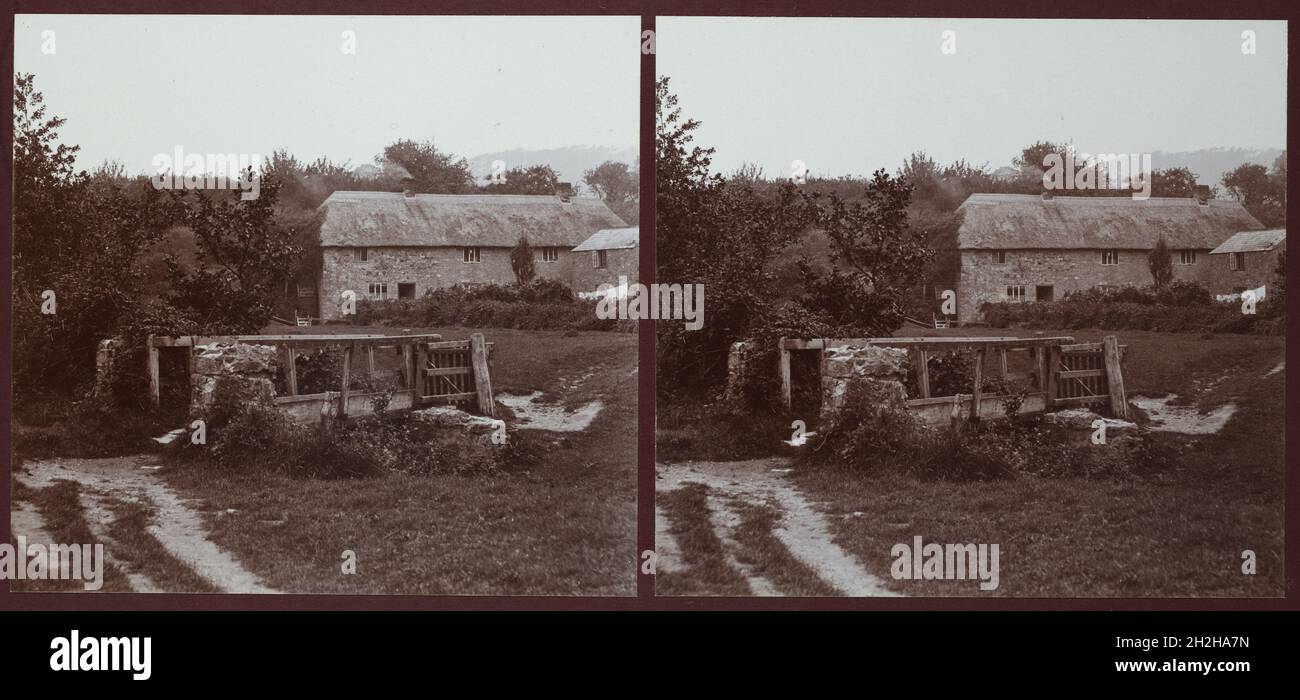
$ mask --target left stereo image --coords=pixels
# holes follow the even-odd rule
[[[12,385],[11,537],[0,545],[0,575],[15,592],[635,596],[638,341],[635,322],[608,312],[609,300],[638,278],[640,21],[635,17],[195,16],[17,15],[14,35]]]

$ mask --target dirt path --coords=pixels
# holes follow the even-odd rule
[[[716,510],[731,511],[724,504],[731,500],[775,507],[781,513],[781,525],[771,532],[790,553],[827,584],[846,596],[893,596],[881,579],[867,571],[858,560],[835,544],[827,520],[786,477],[787,461],[777,458],[734,462],[692,462],[657,465],[657,491],[671,491],[690,483],[699,483],[709,488],[711,523],[728,552],[728,563],[745,575],[745,570],[734,564],[735,544],[728,533],[734,522],[714,515]],[[756,586],[751,574],[746,576],[757,595],[771,583],[763,580]],[[657,543],[666,535],[667,522],[657,523]],[[773,586],[767,594],[776,593]]]
[[[200,514],[156,476],[157,464],[148,456],[104,459],[57,459],[29,462],[16,474],[20,482],[33,489],[44,489],[61,480],[74,481],[82,487],[81,503],[87,523],[106,544],[105,554],[112,562],[111,541],[104,533],[114,516],[107,504],[108,499],[152,504],[155,510],[154,521],[147,530],[168,552],[222,592],[233,593],[277,593],[264,586],[236,560],[209,540]],[[158,588],[144,576],[128,573],[128,578],[137,592],[157,592]]]

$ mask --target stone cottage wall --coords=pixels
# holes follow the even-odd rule
[[[323,260],[319,292],[322,320],[337,320],[342,318],[339,310],[340,294],[348,288],[356,292],[358,300],[366,298],[370,283],[387,283],[388,298],[397,299],[400,283],[414,283],[416,299],[420,298],[430,289],[446,287],[461,283],[485,283],[508,284],[515,280],[509,257],[511,247],[481,247],[479,263],[465,263],[461,247],[438,246],[434,247],[397,247],[367,248],[367,261],[360,261],[356,248],[327,247],[322,250]],[[557,279],[569,283],[576,257],[585,262],[583,255],[562,247],[555,262],[544,262],[540,248],[535,248],[535,267],[539,278]]]
[[[607,250],[607,267],[603,269],[595,267],[596,253],[592,251],[570,253],[572,262],[572,281],[571,285],[575,292],[587,292],[594,291],[603,283],[618,285],[620,276],[626,276],[630,284],[639,280],[639,246],[629,249]]]
[[[1100,285],[1145,286],[1151,283],[1146,250],[1120,250],[1117,265],[1102,265],[1100,249],[1010,249],[1005,252],[1006,263],[994,263],[993,250],[961,250],[960,280],[957,292],[958,321],[964,323],[980,320],[979,307],[982,303],[1006,301],[1006,286],[1025,285],[1025,302],[1036,302],[1036,286],[1052,286],[1054,299],[1059,300],[1069,292],[1085,290]],[[1229,262],[1224,255],[1209,255],[1209,250],[1198,250],[1195,264],[1181,264],[1178,249],[1171,249],[1174,279],[1200,283],[1216,294],[1231,293],[1236,286],[1251,286],[1243,278],[1257,275],[1237,275],[1228,271]],[[1260,268],[1264,263],[1256,263],[1253,268]],[[1253,270],[1248,261],[1247,271]]]

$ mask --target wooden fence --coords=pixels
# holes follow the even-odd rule
[[[393,367],[391,371],[399,380],[399,388],[391,392],[390,408],[413,408],[444,404],[476,409],[479,414],[496,417],[491,382],[491,354],[493,347],[480,333],[474,333],[469,340],[445,341],[437,334],[399,335],[266,335],[149,337],[147,342],[150,401],[156,406],[160,400],[159,352],[167,348],[181,348],[189,354],[188,367],[192,368],[193,348],[216,343],[231,344],[242,343],[275,346],[279,350],[286,392],[276,397],[277,404],[300,420],[310,418],[315,411],[343,416],[366,412],[368,403],[383,392],[355,390],[352,385],[354,364],[364,357],[366,373],[371,377],[377,376],[380,363]],[[341,354],[339,389],[309,394],[299,394],[297,361],[301,352],[321,349],[340,350]]]
[[[1053,408],[1107,402],[1115,416],[1127,419],[1128,412],[1121,365],[1124,347],[1120,346],[1114,336],[1107,336],[1102,343],[1075,343],[1072,337],[940,337],[904,338],[780,339],[779,344],[779,370],[783,404],[789,409],[792,400],[791,351],[820,350],[841,346],[874,346],[900,348],[909,350],[916,372],[920,396],[908,401],[908,407],[932,423],[955,414],[976,418],[993,414],[1006,397],[984,394],[986,364],[991,359],[997,360],[993,369],[1002,380],[1008,379],[1009,353],[1027,353],[1029,367],[1033,390],[1024,395],[1021,411],[1027,413],[1049,410]],[[939,397],[930,396],[929,356],[941,352],[969,352],[974,354],[972,392]]]

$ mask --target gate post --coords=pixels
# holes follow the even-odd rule
[[[1112,412],[1117,418],[1128,419],[1127,403],[1122,374],[1118,342],[1116,336],[1105,336],[1103,344],[1108,387],[1110,398],[1110,405]]]
[[[473,369],[478,404],[480,412],[491,418],[496,418],[493,392],[492,392],[485,337],[482,333],[474,333],[471,337],[471,365]]]

